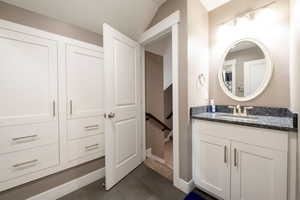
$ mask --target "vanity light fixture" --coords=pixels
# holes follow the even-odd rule
[[[244,20],[249,21],[251,21],[255,19],[257,15],[260,16],[264,15],[260,13],[263,13],[261,12],[267,10],[269,6],[270,6],[276,3],[276,1],[271,1],[271,2],[264,5],[260,7],[255,8],[239,14],[237,15],[233,18],[225,22],[218,24],[221,26],[227,25],[230,26],[236,26]]]

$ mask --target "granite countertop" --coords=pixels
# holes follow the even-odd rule
[[[213,113],[212,112],[208,112],[209,109],[202,109],[204,108],[199,109],[199,107],[197,108],[192,108],[191,112],[191,116],[193,119],[197,119],[209,121],[213,121],[225,123],[235,124],[239,125],[255,127],[260,128],[272,129],[276,130],[292,132],[298,132],[296,120],[297,122],[297,117],[294,115],[273,115],[273,116],[269,114],[267,115],[262,115],[252,114],[250,113],[249,117],[255,117],[255,119],[230,118],[223,115],[229,115],[232,113],[226,112],[223,111],[228,111],[223,109],[217,108],[217,112]]]

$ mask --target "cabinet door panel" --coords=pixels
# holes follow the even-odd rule
[[[234,200],[285,200],[287,196],[287,154],[283,152],[277,151],[240,143],[232,143],[232,158],[233,158],[231,170],[231,199]]]
[[[103,57],[102,52],[98,51],[91,50],[71,45],[67,45],[67,94],[69,113],[69,118],[83,117],[101,115],[103,114],[103,98],[104,94],[103,91],[104,87],[103,64]]]
[[[213,194],[226,200],[230,199],[230,151],[230,141],[208,136],[193,132],[193,178],[196,184],[197,185],[202,188]]]
[[[57,85],[57,46],[56,42],[38,37],[4,29],[0,29],[0,53],[1,57],[0,62],[0,100],[0,126],[42,122],[48,121],[56,119]]]

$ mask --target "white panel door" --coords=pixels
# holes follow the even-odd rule
[[[231,200],[286,200],[287,196],[287,153],[272,150],[250,145],[239,143],[232,143],[232,159],[233,157],[231,172]]]
[[[31,35],[6,29],[0,28],[0,56],[1,54],[0,64],[0,126],[34,123],[52,121],[57,120],[57,45],[55,41],[45,39]]]
[[[258,59],[260,60],[255,60],[247,62],[244,63],[244,96],[248,96],[254,93],[257,89],[261,87],[265,78],[266,74],[267,67],[266,60],[264,59]]]
[[[75,46],[73,45],[67,45],[67,90],[68,112],[68,119],[74,118],[94,116],[99,115],[103,115],[104,111],[104,69],[103,52]]]
[[[105,141],[106,177],[106,189],[110,189],[112,187],[139,165],[142,161],[142,136],[141,125],[142,121],[141,110],[141,88],[142,84],[141,80],[140,45],[112,28],[106,24],[104,26],[104,48],[105,56],[104,61],[106,82],[105,80],[105,101],[107,117],[105,124]]]
[[[196,185],[226,200],[230,200],[230,141],[200,134],[196,132],[193,135],[193,150],[194,154],[193,159],[193,179]]]

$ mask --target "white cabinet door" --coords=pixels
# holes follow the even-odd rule
[[[66,63],[67,67],[66,73],[67,79],[67,90],[68,112],[68,118],[91,117],[89,116],[103,115],[104,89],[104,85],[103,52],[99,50],[98,51],[85,48],[79,47],[72,45],[67,45],[67,59]]]
[[[231,200],[286,200],[287,196],[287,157],[286,153],[281,152],[250,145],[239,143],[233,142],[231,151],[232,153],[231,182]]]
[[[105,72],[106,81],[105,84],[106,93],[105,100],[106,110],[108,114],[105,124],[105,147],[106,189],[110,189],[112,187],[133,170],[142,162],[142,131],[141,126],[143,117],[141,115],[141,95],[142,77],[140,53],[140,45],[119,32],[110,27],[110,26],[106,24],[103,26],[104,30]]]
[[[0,56],[1,54],[0,64],[0,126],[45,122],[57,120],[57,45],[55,41],[50,40],[11,30],[0,28]]]
[[[195,182],[195,184],[211,193],[216,195],[226,200],[230,200],[230,141],[221,139],[214,137],[203,135],[197,132],[193,132],[193,179]]]

